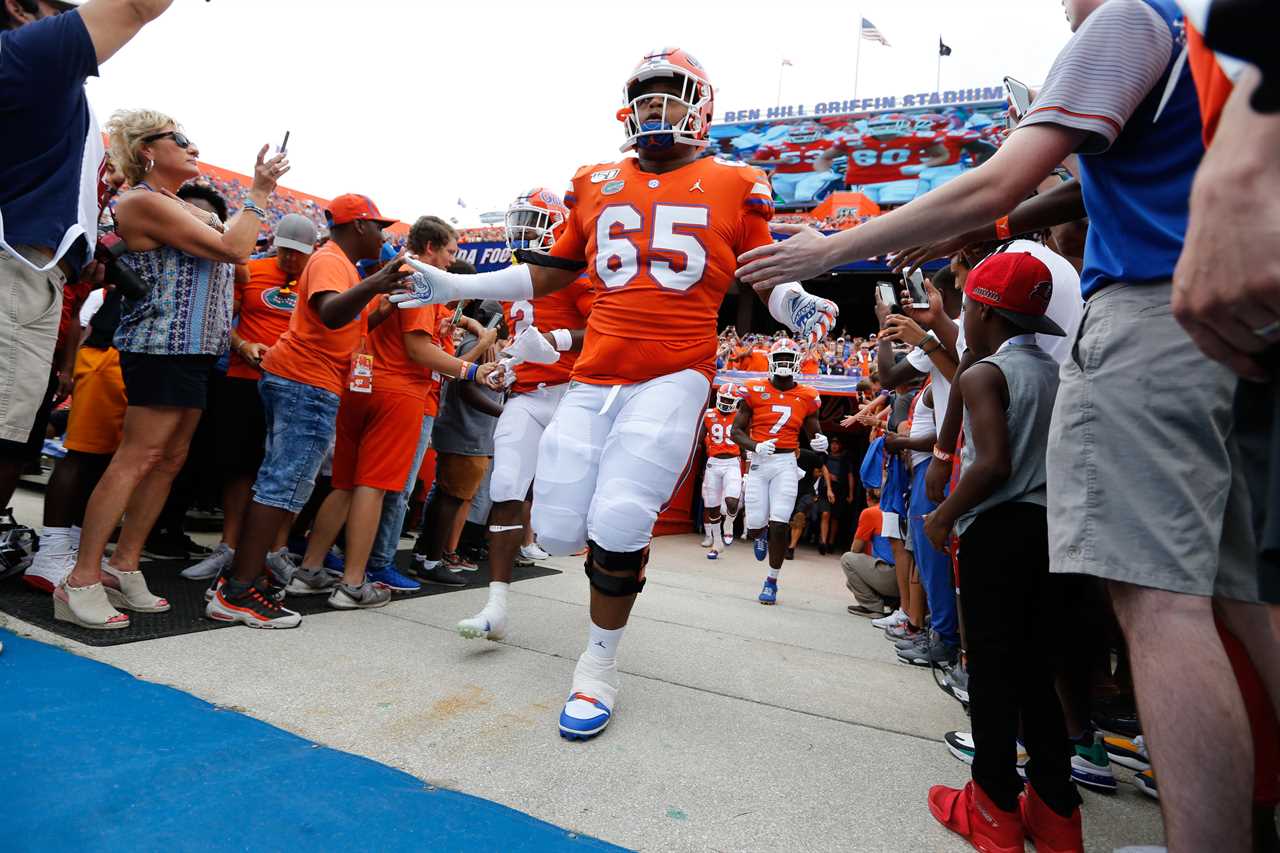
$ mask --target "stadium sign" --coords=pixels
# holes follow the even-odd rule
[[[784,105],[766,108],[729,111],[725,112],[722,121],[728,123],[833,115],[901,109],[918,109],[924,107],[939,107],[986,102],[1002,101],[1006,98],[1003,86],[997,86],[908,93],[898,96],[891,96],[819,102],[811,106],[804,104]]]

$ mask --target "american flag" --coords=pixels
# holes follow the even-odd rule
[[[867,18],[862,18],[861,25],[861,37],[865,39],[875,41],[885,46],[891,46],[883,34]]]

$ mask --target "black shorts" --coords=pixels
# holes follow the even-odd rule
[[[207,404],[210,373],[218,358],[212,355],[160,355],[120,351],[120,365],[128,400],[130,406],[158,406],[204,409]]]
[[[215,427],[215,457],[224,477],[256,474],[264,458],[267,429],[263,403],[259,393],[257,379],[222,376],[215,381],[211,394],[211,406]]]

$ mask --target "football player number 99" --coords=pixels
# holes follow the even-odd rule
[[[653,252],[666,252],[683,256],[685,262],[680,269],[664,258],[654,257],[647,260],[648,274],[662,287],[679,291],[686,291],[700,281],[706,269],[707,257],[705,248],[697,236],[687,232],[692,229],[705,229],[708,225],[708,208],[702,206],[668,205],[659,204],[654,207],[650,247]],[[604,208],[598,216],[596,226],[596,273],[606,288],[614,289],[628,285],[640,271],[639,250],[631,236],[645,231],[644,216],[631,204],[618,204]]]

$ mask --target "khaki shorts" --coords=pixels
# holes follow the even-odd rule
[[[67,277],[57,265],[44,272],[39,272],[0,249],[0,440],[23,444],[27,442],[39,409],[46,398],[62,308],[63,291]],[[51,255],[43,250],[14,247],[34,263],[43,266]]]
[[[1169,283],[1106,287],[1089,298],[1073,348],[1062,366],[1047,457],[1049,540],[1052,572],[1078,573],[1172,592],[1258,601],[1257,569],[1250,518],[1250,501],[1234,433],[1233,400],[1238,379],[1227,368],[1203,355],[1172,316]]]
[[[461,501],[468,501],[475,497],[477,491],[493,458],[486,456],[468,456],[446,453],[438,453],[436,471],[436,484],[445,493]]]

